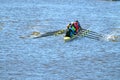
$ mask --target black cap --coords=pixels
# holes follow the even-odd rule
[[[74,21],[77,22],[78,22],[78,20]]]

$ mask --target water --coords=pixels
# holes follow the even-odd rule
[[[120,80],[120,42],[99,41],[87,38],[79,38],[68,43],[64,43],[63,38],[64,35],[47,37],[35,39],[27,38],[29,39],[23,39],[19,37],[24,36],[31,34],[34,31],[42,33],[61,29],[65,29],[66,25],[70,22],[76,20],[76,19],[80,21],[82,27],[99,33],[106,34],[111,34],[111,29],[120,29],[120,16],[119,18],[120,10],[120,2],[118,1],[114,2],[110,1],[96,0],[73,0],[75,1],[69,0],[65,1],[63,0],[57,1],[59,0],[23,0],[19,1],[11,0],[0,0],[0,57],[0,80]]]

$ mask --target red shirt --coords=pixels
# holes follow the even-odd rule
[[[78,32],[79,28],[78,22],[75,22],[73,23],[75,28],[76,28],[76,32]]]

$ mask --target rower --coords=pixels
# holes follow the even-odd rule
[[[82,30],[82,29],[78,20],[76,20],[76,21],[68,24],[67,26],[66,35],[64,36],[71,37],[75,35],[81,30]]]

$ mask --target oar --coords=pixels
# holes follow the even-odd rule
[[[56,31],[46,32],[46,33],[39,35],[41,36],[33,37],[36,38],[47,37],[47,36],[58,35],[66,33],[65,32],[65,30],[58,30]]]
[[[100,40],[100,38],[98,37],[88,36],[84,36],[91,39]]]
[[[103,35],[93,31],[89,30],[89,34],[98,36],[103,37]],[[82,30],[86,30],[88,29],[84,29]]]
[[[82,30],[85,31],[86,30],[88,32],[85,32],[85,33],[81,35],[79,33],[80,36],[85,37],[96,39],[95,38],[97,39],[104,36],[102,36],[102,35],[96,32],[92,31],[85,29]],[[63,34],[67,31],[65,30],[57,30],[55,31],[47,32],[43,34],[39,35],[41,36],[32,37],[34,38],[38,38],[50,36],[54,35],[58,35]],[[81,33],[82,33],[82,32],[81,31]]]
[[[78,36],[85,37],[93,39],[99,40],[104,36],[100,34],[99,34],[96,32],[91,31],[86,29],[83,29],[84,32],[82,34],[78,34],[80,35]]]

